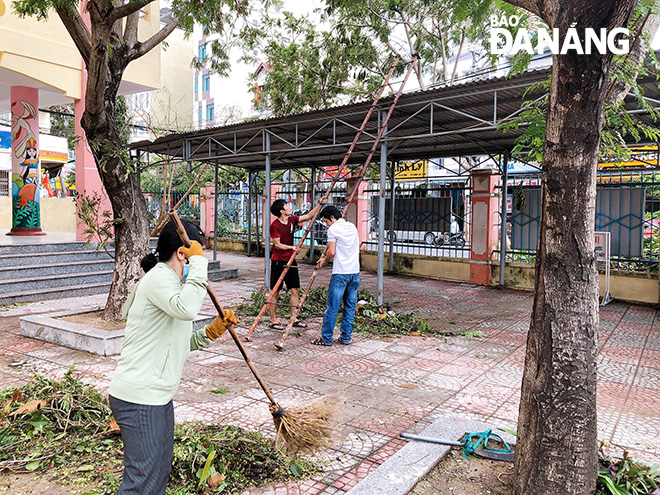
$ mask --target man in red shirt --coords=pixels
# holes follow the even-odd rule
[[[275,200],[271,206],[270,211],[277,218],[270,224],[270,237],[274,247],[271,257],[270,288],[273,289],[288,262],[295,247],[294,240],[295,227],[299,224],[307,221],[314,217],[326,202],[325,198],[321,198],[318,204],[309,212],[301,216],[292,215],[292,206],[282,199]],[[300,283],[297,264],[295,258],[283,281],[290,292],[290,308],[292,315],[294,310],[298,306]],[[279,288],[269,307],[270,321],[269,329],[284,330],[284,326],[278,323],[276,314]],[[307,325],[297,320],[294,326],[303,328]]]

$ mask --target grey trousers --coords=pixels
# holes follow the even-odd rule
[[[172,463],[174,428],[174,417],[172,401],[162,406],[154,406],[129,403],[109,395],[109,402],[115,419],[121,430],[121,434],[124,445],[124,469],[122,481],[118,495],[165,495]]]

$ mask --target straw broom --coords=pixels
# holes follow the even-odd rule
[[[273,417],[276,433],[276,444],[280,449],[283,445],[288,452],[293,454],[298,452],[311,453],[323,446],[331,439],[336,415],[343,401],[336,395],[329,395],[323,396],[304,406],[293,407],[286,410],[278,404],[248,356],[234,328],[230,325],[227,329],[257,381],[271,403],[269,409]],[[176,229],[185,247],[189,247],[191,242],[175,210],[170,210],[168,214]],[[207,292],[220,316],[224,318],[224,312],[210,283],[207,281]]]

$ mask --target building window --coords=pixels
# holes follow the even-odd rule
[[[208,74],[202,76],[202,91],[209,91],[210,89],[210,75]]]
[[[202,119],[202,106],[200,105],[198,109],[198,121],[201,125]]]
[[[211,122],[214,121],[214,105],[212,104],[208,104],[206,108],[206,120]]]
[[[198,78],[196,75],[194,78],[194,93],[197,94],[198,92]]]
[[[204,61],[206,58],[206,46],[207,45],[203,44],[199,46],[198,51],[198,57],[199,61]]]
[[[0,170],[0,196],[9,196],[9,190],[10,192],[9,183],[9,171],[1,170]]]

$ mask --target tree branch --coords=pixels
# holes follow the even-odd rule
[[[449,85],[453,85],[459,62],[462,51],[465,38],[465,29],[462,30],[461,38],[454,66]]]
[[[528,11],[547,22],[545,8],[545,0],[504,0],[509,4],[520,7]]]
[[[116,21],[128,16],[133,13],[137,12],[155,0],[134,0],[113,9],[109,17],[109,21],[113,23]]]
[[[606,94],[606,103],[613,103],[624,99],[628,93],[631,87],[630,80],[635,80],[643,69],[642,65],[649,53],[650,47],[646,40],[640,38],[647,36],[652,37],[656,32],[660,26],[660,14],[650,11],[637,27],[633,44],[630,51],[626,56],[626,61],[635,73],[630,75],[628,80],[621,78],[612,82]]]
[[[137,43],[132,47],[130,48],[129,55],[129,60],[134,60],[144,55],[157,46],[174,31],[174,29],[178,26],[180,22],[178,17],[174,17],[159,31],[143,43]]]
[[[124,43],[129,47],[133,47],[137,43],[138,39],[138,32],[139,12],[135,12],[127,16],[123,37]]]
[[[79,13],[74,9],[63,5],[56,10],[56,11],[62,22],[80,53],[84,61],[86,66],[88,65],[91,51],[91,34],[82,19]]]

